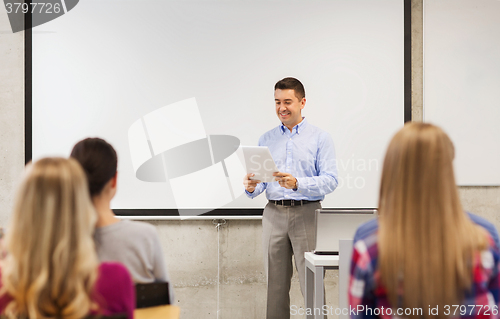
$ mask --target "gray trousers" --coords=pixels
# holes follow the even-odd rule
[[[293,273],[292,264],[292,255],[294,256],[300,284],[302,295],[305,296],[305,262],[304,253],[314,250],[316,232],[315,221],[315,210],[321,208],[321,204],[318,202],[306,204],[302,206],[296,206],[288,207],[268,203],[265,208],[263,214],[263,247],[265,267],[268,284],[267,285],[267,319],[286,319],[290,318],[290,297],[289,293],[291,284],[291,278]]]

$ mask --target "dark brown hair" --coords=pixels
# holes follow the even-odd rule
[[[274,90],[280,89],[281,90],[285,90],[289,89],[294,90],[295,95],[298,99],[299,101],[305,98],[305,90],[303,85],[298,79],[290,77],[288,77],[278,81],[275,85]]]
[[[70,156],[76,159],[82,166],[87,176],[90,194],[92,196],[98,195],[102,190],[107,182],[113,178],[117,171],[117,156],[116,152],[112,146],[104,140],[99,138],[87,138],[77,143],[73,149]]]

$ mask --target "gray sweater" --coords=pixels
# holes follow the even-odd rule
[[[170,282],[168,275],[164,256],[161,247],[158,235],[154,226],[146,223],[127,220],[123,220],[118,222],[104,227],[96,228],[94,236],[98,257],[101,262],[112,261],[116,261],[121,263],[127,267],[135,283],[149,283],[157,281],[165,282]],[[171,304],[174,303],[173,285],[169,283]]]

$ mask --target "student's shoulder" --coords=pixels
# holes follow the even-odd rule
[[[122,303],[122,297],[130,297],[134,285],[132,277],[129,271],[123,264],[116,262],[102,262],[98,268],[98,276],[94,288],[98,297],[97,301],[103,306],[113,307],[112,303],[116,303],[118,299],[118,303]]]
[[[376,219],[373,219],[363,224],[358,228],[354,237],[353,244],[354,252],[355,250],[358,255],[362,256],[362,260],[371,264],[377,260],[378,252],[378,223]]]
[[[146,222],[136,221],[127,220],[126,223],[128,223],[130,228],[131,227],[138,229],[145,230],[156,231],[156,230],[155,226]]]
[[[122,264],[117,262],[103,262],[99,264],[99,266],[98,271],[100,280],[101,279],[107,279],[114,278],[122,280],[120,279],[130,279],[131,282],[131,277],[129,272],[127,268]]]
[[[361,239],[364,239],[372,235],[378,230],[378,222],[377,217],[373,219],[368,221],[359,226],[356,231],[353,241],[355,242]]]
[[[124,220],[120,222],[122,230],[126,230],[129,233],[135,233],[147,235],[154,234],[156,234],[156,228],[152,225],[148,223],[144,222],[127,220]]]
[[[475,223],[481,226],[488,228],[494,228],[494,225],[486,219],[478,215],[474,214],[470,212],[466,212],[471,220]]]
[[[156,227],[150,224],[145,222],[135,221],[128,221],[129,225],[128,233],[134,238],[138,244],[142,242],[151,245],[155,246],[155,245],[159,244],[159,238]]]
[[[8,293],[4,291],[4,293],[0,295],[0,313],[4,313],[3,312],[6,307],[13,299]],[[0,291],[3,286],[2,282],[1,267],[0,270]]]
[[[467,212],[468,215],[471,220],[471,221],[485,229],[489,234],[493,240],[496,245],[500,248],[500,237],[496,228],[491,222],[484,218],[469,212]]]

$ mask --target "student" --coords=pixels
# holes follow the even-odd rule
[[[45,158],[29,166],[25,177],[18,191],[10,226],[6,235],[7,255],[1,266],[0,313],[10,318],[46,318],[81,319],[90,314],[100,314],[104,315],[125,314],[132,319],[135,305],[135,293],[132,280],[126,268],[118,263],[99,263],[95,251],[92,236],[96,220],[96,215],[89,198],[85,175],[79,164],[74,160],[58,158]]]
[[[164,257],[155,227],[146,223],[118,219],[110,208],[110,203],[117,191],[117,154],[113,147],[103,139],[97,138],[87,138],[77,143],[71,153],[71,157],[75,158],[82,166],[87,175],[91,198],[98,214],[97,228],[94,235],[98,257],[102,261],[118,261],[124,264],[132,274],[133,280],[137,283],[149,283],[157,281],[169,282],[169,280]],[[170,284],[170,302],[174,302],[173,290]]]
[[[366,227],[357,235],[352,258],[349,297],[351,307],[361,310],[350,314],[354,318],[392,317],[425,318],[446,318],[454,316],[471,317],[489,316],[498,317],[499,290],[499,251],[495,241],[489,233],[469,218],[462,208],[455,182],[452,162],[454,155],[453,145],[447,135],[439,128],[430,124],[409,123],[394,136],[388,148],[384,162],[380,191],[378,227]],[[452,305],[466,305],[458,309]]]

